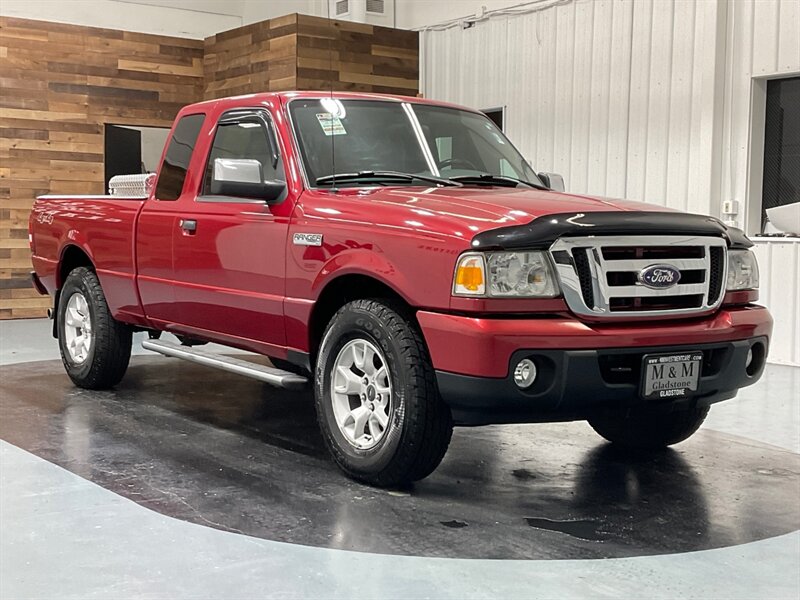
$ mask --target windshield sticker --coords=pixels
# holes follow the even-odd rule
[[[317,113],[316,116],[324,133],[326,136],[339,135],[346,135],[347,133],[341,121],[338,117],[334,117],[331,113]]]

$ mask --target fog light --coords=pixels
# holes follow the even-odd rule
[[[525,389],[531,386],[535,381],[537,374],[537,370],[534,362],[529,359],[523,359],[516,365],[514,372],[514,381],[517,386],[522,389]]]
[[[749,369],[752,363],[754,356],[754,355],[753,351],[752,346],[748,351],[746,358],[746,363],[744,368]]]

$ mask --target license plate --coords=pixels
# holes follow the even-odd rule
[[[680,354],[645,355],[643,360],[641,396],[645,399],[660,399],[688,397],[698,389],[703,356],[702,352],[687,352]]]

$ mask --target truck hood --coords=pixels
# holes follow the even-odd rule
[[[526,188],[465,187],[455,188],[392,187],[380,188],[345,188],[334,194],[326,193],[314,194],[318,211],[326,212],[325,206],[335,207],[345,219],[366,220],[378,226],[402,227],[428,233],[470,240],[479,233],[511,226],[528,224],[535,219],[546,215],[570,213],[650,211],[673,212],[660,206],[624,200],[609,199]]]
[[[672,212],[665,208],[646,203],[548,191],[529,188],[492,188],[488,187],[436,188],[423,189],[394,187],[371,190],[372,200],[383,204],[412,205],[417,209],[429,211],[437,215],[462,219],[478,224],[484,223],[480,230],[519,223],[527,223],[538,217],[555,213],[609,211],[653,211]]]
[[[475,247],[490,248],[530,247],[549,243],[561,235],[590,234],[630,234],[679,233],[722,236],[735,244],[746,247],[750,244],[740,232],[727,227],[713,217],[686,214],[663,207],[647,203],[525,188],[465,187],[446,188],[402,187],[368,188],[344,188],[335,194],[325,193],[316,195],[319,204],[316,210],[330,213],[331,209],[320,206],[332,201],[339,207],[335,213],[343,220],[365,221],[372,226],[408,229],[418,233],[459,238]],[[553,216],[546,220],[539,217]]]

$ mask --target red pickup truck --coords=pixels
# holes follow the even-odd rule
[[[758,269],[747,237],[712,217],[676,213],[654,205],[565,193],[559,176],[535,172],[494,123],[477,111],[422,99],[365,94],[296,92],[249,95],[188,105],[177,117],[149,194],[37,198],[30,220],[35,287],[53,298],[52,318],[67,373],[77,385],[95,390],[116,385],[127,370],[134,330],[150,331],[144,347],[288,387],[313,385],[320,428],[335,461],[350,476],[379,486],[424,479],[441,462],[455,425],[586,420],[607,440],[628,447],[661,447],[684,440],[700,426],[712,403],[731,398],[762,375],[773,322],[767,310],[757,305]],[[196,346],[211,341],[269,356],[273,367],[204,351]],[[158,339],[163,331],[176,334],[181,344]]]

